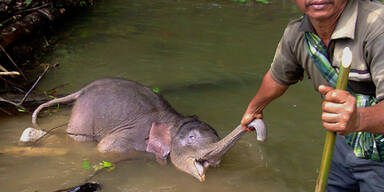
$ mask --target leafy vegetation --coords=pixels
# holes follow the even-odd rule
[[[156,93],[160,93],[160,89],[161,88],[155,87],[151,89],[153,90],[152,91]]]
[[[265,4],[270,4],[271,2],[267,0],[255,0],[255,2]],[[231,1],[244,3],[246,2],[250,2],[253,0],[233,0]]]
[[[113,163],[105,161],[103,161],[95,165],[91,166],[91,164],[89,160],[87,159],[83,159],[83,164],[82,164],[84,169],[87,170],[91,170],[92,167],[95,172],[105,168],[108,168],[108,171],[111,171],[115,169],[115,167]]]

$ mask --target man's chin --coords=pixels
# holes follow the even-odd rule
[[[325,10],[320,10],[322,11],[309,11],[305,14],[308,16],[309,16],[311,20],[321,21],[324,20],[328,20],[333,17],[334,17],[329,11]]]

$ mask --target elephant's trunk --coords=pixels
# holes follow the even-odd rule
[[[202,159],[209,160],[219,160],[241,137],[246,131],[242,129],[242,125],[239,125],[230,133],[225,137],[219,141],[215,143],[211,144],[207,147],[206,147],[201,151],[202,157]]]

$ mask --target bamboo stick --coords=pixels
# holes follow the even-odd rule
[[[17,70],[18,71],[20,72],[21,76],[23,76],[24,79],[27,80],[26,76],[24,75],[22,71],[14,61],[11,56],[7,53],[4,47],[0,44],[0,48],[5,54]]]
[[[9,72],[0,72],[0,76],[4,76],[15,75],[20,75],[20,73],[16,71],[13,71]]]
[[[321,164],[320,166],[320,170],[316,185],[315,192],[324,192],[326,189],[331,162],[336,138],[336,132],[326,131],[326,135],[324,145]],[[336,85],[336,89],[345,90],[347,86],[350,67],[352,59],[352,54],[349,48],[347,47],[343,50],[342,63]]]

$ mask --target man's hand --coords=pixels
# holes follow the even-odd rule
[[[320,85],[318,89],[320,93],[324,95],[324,100],[322,104],[322,113],[321,117],[323,126],[326,130],[335,132],[341,135],[346,135],[350,133],[358,131],[359,127],[360,120],[358,111],[356,107],[356,98],[348,92],[343,90],[337,90],[333,88],[328,86]]]
[[[248,127],[247,125],[253,121],[255,119],[257,119],[262,118],[262,114],[252,113],[253,112],[248,112],[248,109],[243,115],[241,122],[241,123],[243,130],[252,131],[254,131],[254,128],[253,127],[249,128]]]

